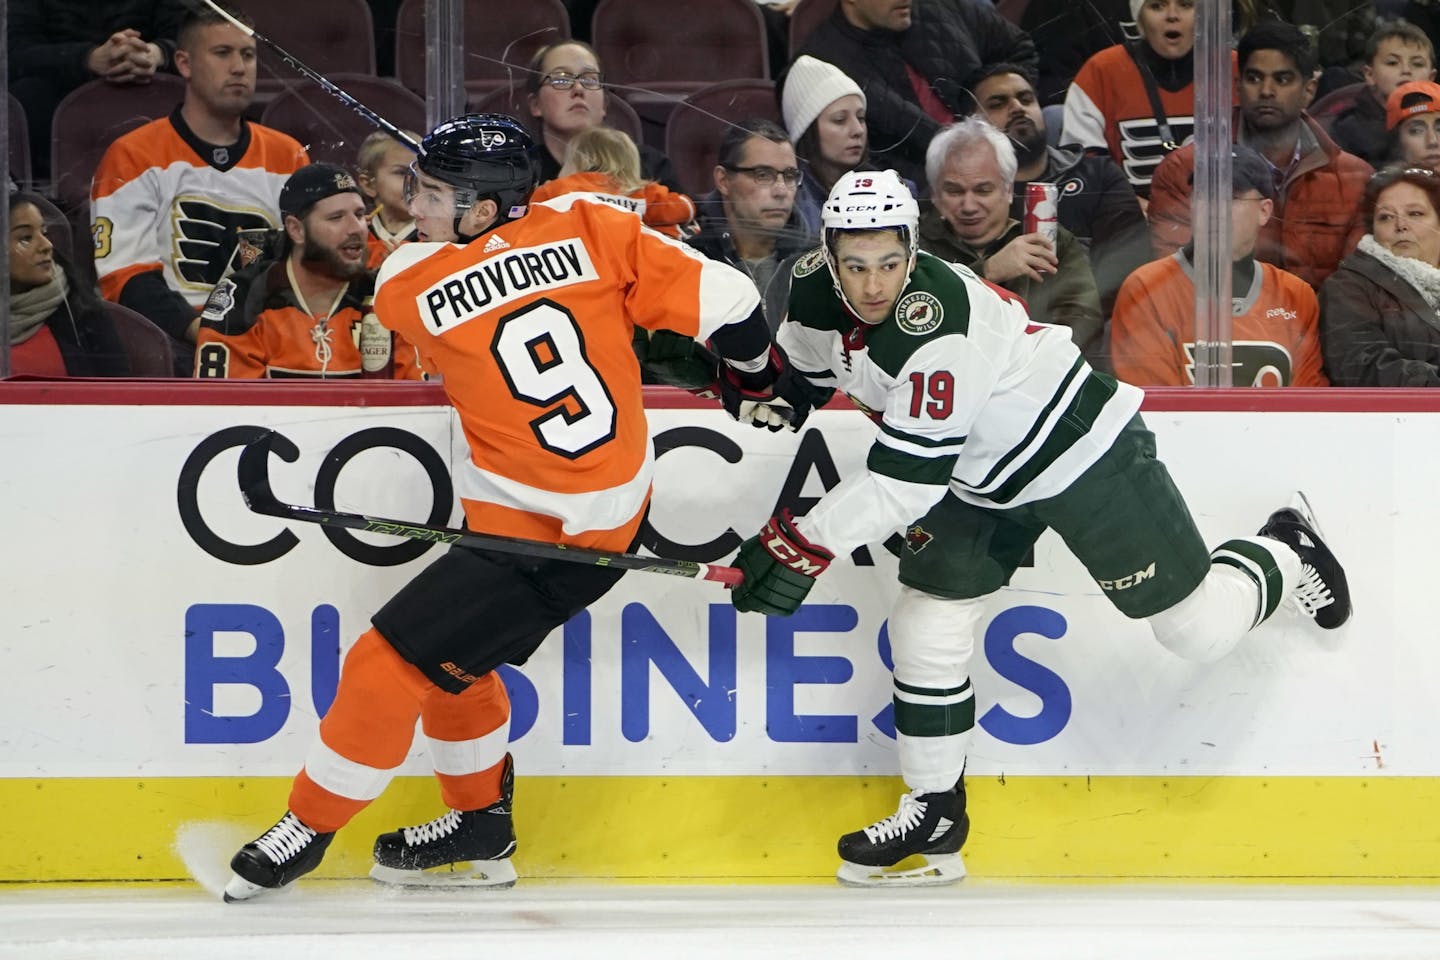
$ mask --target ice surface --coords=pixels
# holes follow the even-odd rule
[[[550,883],[523,880],[512,891],[401,891],[364,881],[302,880],[294,889],[243,904],[225,906],[197,884],[0,886],[0,958],[20,960],[121,960],[280,960],[284,958],[370,960],[563,957],[590,960],[661,958],[881,958],[946,956],[979,960],[1216,960],[1399,960],[1440,958],[1440,889],[1421,887],[1024,885],[969,879],[956,887],[891,891],[854,890],[827,886],[663,886]]]

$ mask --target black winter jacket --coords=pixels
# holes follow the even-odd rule
[[[1412,283],[1398,275],[1393,265],[1396,258],[1382,250],[1377,258],[1375,241],[1367,234],[1356,251],[1344,259],[1319,290],[1321,350],[1325,372],[1333,386],[1375,387],[1379,386],[1440,387],[1440,315]],[[1415,261],[1417,282],[1428,282],[1440,296],[1440,271]]]
[[[1039,63],[1033,42],[1020,28],[998,14],[989,0],[924,0],[913,5],[912,25],[904,31],[862,30],[848,23],[839,7],[804,43],[800,52],[830,63],[854,79],[866,94],[870,155],[877,168],[893,168],[916,183],[925,184],[924,163],[925,149],[941,125],[919,107],[905,64],[926,79],[941,102],[957,116],[969,114],[970,97],[965,84],[985,64],[1007,62],[1035,72]]]
[[[1058,223],[1074,235],[1088,251],[1103,315],[1109,317],[1120,286],[1132,271],[1154,258],[1147,222],[1132,187],[1121,168],[1108,158],[1086,156],[1077,148],[1052,147],[1047,148],[1047,167],[1035,181],[1056,183],[1059,188]],[[1022,221],[1025,183],[1016,182],[1011,216]]]

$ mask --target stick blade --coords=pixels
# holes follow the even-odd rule
[[[273,443],[277,436],[274,430],[266,430],[242,449],[237,468],[238,482],[243,499],[253,512],[274,516],[285,516],[284,506],[276,498],[271,488],[268,472],[268,462]]]

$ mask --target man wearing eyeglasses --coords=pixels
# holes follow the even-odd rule
[[[789,261],[812,247],[815,239],[804,231],[795,214],[795,201],[801,174],[787,132],[772,121],[752,118],[733,126],[722,141],[714,176],[715,190],[700,201],[700,233],[688,242],[711,258],[731,264],[747,273],[760,291],[772,331],[781,319],[789,285]]]

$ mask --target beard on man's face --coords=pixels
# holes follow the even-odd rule
[[[307,236],[301,250],[301,260],[309,266],[338,280],[350,281],[361,276],[366,272],[366,259],[363,255],[364,239],[359,240],[362,255],[356,260],[347,260],[337,248],[327,247]],[[346,241],[348,245],[354,241]]]
[[[1005,132],[1015,148],[1017,160],[1020,166],[1026,166],[1044,156],[1047,145],[1045,133],[1027,118],[1022,121],[1013,122],[1006,127]]]

